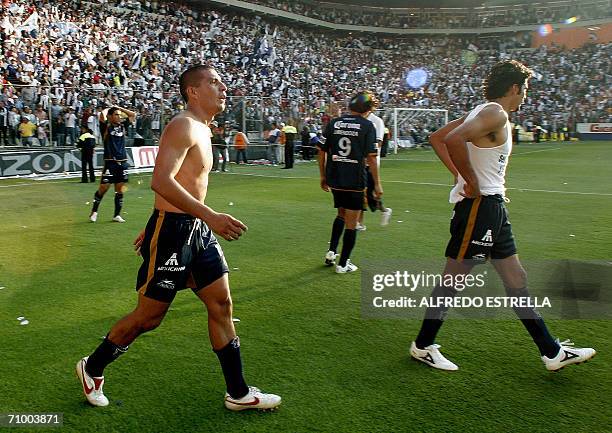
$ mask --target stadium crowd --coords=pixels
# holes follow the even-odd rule
[[[97,114],[102,108],[115,104],[126,105],[140,112],[133,133],[147,139],[158,133],[164,121],[181,107],[176,77],[188,65],[211,60],[229,87],[228,94],[237,98],[248,95],[267,98],[263,104],[265,123],[319,114],[342,105],[348,96],[364,88],[377,92],[386,107],[406,106],[447,108],[452,119],[482,101],[480,89],[486,72],[499,58],[516,57],[536,71],[529,97],[518,119],[523,125],[611,121],[610,93],[612,44],[593,44],[570,52],[554,46],[531,50],[528,33],[503,34],[485,38],[474,36],[374,37],[366,34],[332,35],[278,24],[273,20],[242,13],[191,9],[184,5],[128,0],[111,3],[94,3],[65,0],[53,2],[4,0],[0,21],[0,42],[3,47],[0,57],[0,125],[5,108],[11,144],[16,142],[21,128],[42,143],[73,144],[80,125],[90,125],[95,132]],[[407,85],[406,72],[420,68],[426,71],[426,81],[415,89]],[[249,106],[246,111],[256,118],[260,107]],[[225,120],[236,121],[231,106]],[[49,125],[53,126],[53,136],[49,138]]]
[[[476,28],[555,23],[561,23],[572,17],[578,17],[582,20],[598,19],[611,16],[612,12],[607,1],[593,0],[580,2],[562,1],[551,4],[541,3],[534,4],[525,2],[510,6],[441,9],[427,8],[390,8],[371,6],[352,6],[344,4],[340,5],[333,2],[316,2],[305,0],[300,1],[256,0],[246,0],[252,3],[332,23],[365,26],[396,28]]]

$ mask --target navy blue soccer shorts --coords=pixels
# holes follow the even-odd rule
[[[171,303],[178,291],[187,288],[187,283],[193,281],[194,285],[191,289],[196,292],[212,283],[229,271],[223,252],[214,234],[203,221],[188,214],[167,212],[156,209],[148,221],[141,249],[141,255],[144,260],[139,270],[137,279],[136,290],[145,296],[162,302]]]
[[[464,260],[485,261],[489,259],[504,259],[517,253],[515,242],[503,197],[499,195],[491,195],[489,196],[481,196],[475,199],[464,199],[456,204],[453,213],[450,226],[451,238],[446,249],[446,256],[460,261]]]

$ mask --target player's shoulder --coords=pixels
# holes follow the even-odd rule
[[[487,117],[491,119],[497,120],[504,121],[508,120],[508,115],[504,109],[499,103],[495,102],[489,102],[484,105],[480,111],[479,110],[478,116],[483,117]]]
[[[211,130],[208,126],[195,117],[189,112],[183,111],[176,115],[168,124],[165,128],[181,129],[185,132],[190,132],[194,130],[202,130],[200,129]]]
[[[382,118],[377,115],[373,113],[370,113],[367,118],[367,120],[369,120],[373,122],[383,122]]]
[[[175,145],[179,144],[186,145],[193,144],[194,140],[193,137],[204,130],[211,131],[206,125],[188,113],[184,111],[175,116],[171,120],[165,127],[160,145],[166,143],[170,143]]]

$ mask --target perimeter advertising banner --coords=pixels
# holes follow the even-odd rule
[[[577,123],[577,131],[579,134],[581,140],[612,140],[612,123]]]
[[[81,168],[81,152],[77,149],[72,150],[38,150],[8,151],[0,153],[0,177],[26,176],[36,174],[40,175],[79,172]],[[128,164],[134,168],[153,167],[158,150],[158,146],[147,146],[145,147],[133,147],[127,148]],[[97,170],[103,167],[103,149],[97,149],[94,158],[94,166]]]

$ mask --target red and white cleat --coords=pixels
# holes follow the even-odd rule
[[[82,388],[87,400],[91,405],[103,407],[109,405],[109,401],[103,393],[104,377],[90,377],[85,370],[86,362],[87,364],[88,357],[84,357],[76,364],[76,372],[81,382]]]
[[[225,395],[225,399],[224,403],[226,408],[233,411],[239,411],[251,409],[261,409],[259,410],[273,409],[277,407],[281,404],[281,397],[274,394],[268,394],[262,393],[260,389],[250,386],[249,389],[249,393],[245,396],[239,399],[233,399],[227,392]]]

